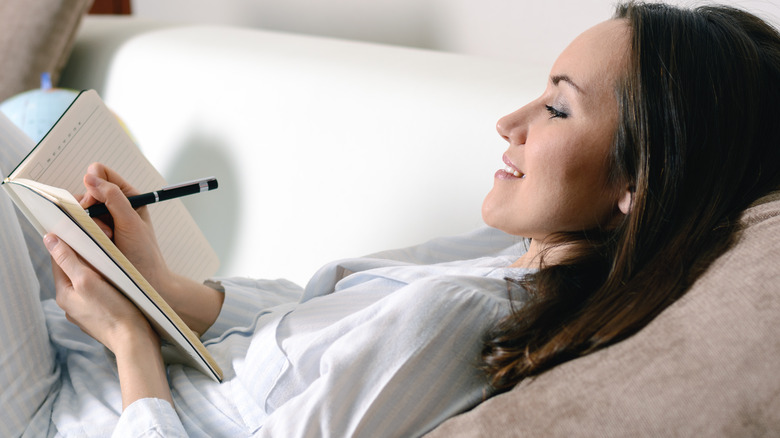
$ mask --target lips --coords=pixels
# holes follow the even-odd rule
[[[510,161],[508,157],[507,157],[505,153],[502,157],[502,159],[505,165],[503,172],[513,177],[523,179],[526,175],[522,172]]]

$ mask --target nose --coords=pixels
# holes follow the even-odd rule
[[[525,143],[527,134],[527,118],[525,112],[526,107],[524,107],[502,117],[497,121],[496,128],[499,135],[511,145],[520,145]]]

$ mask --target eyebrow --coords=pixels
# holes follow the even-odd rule
[[[569,76],[564,74],[565,75],[554,75],[550,77],[551,82],[557,87],[560,82],[565,82],[574,88],[577,92],[582,94],[582,90]]]

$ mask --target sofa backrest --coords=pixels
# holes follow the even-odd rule
[[[473,410],[450,420],[431,433],[429,437],[518,436],[538,437],[715,436],[777,436],[780,431],[780,192],[776,192],[744,212],[743,220],[747,227],[736,245],[715,262],[684,296],[637,334],[609,348],[559,366],[533,379],[528,379],[509,392],[490,399]]]
[[[224,261],[221,274],[269,278],[284,277],[302,283],[325,262],[418,243],[433,237],[466,232],[482,225],[480,208],[506,146],[494,129],[497,119],[538,96],[544,89],[549,66],[536,69],[514,63],[422,50],[218,26],[172,26],[138,20],[90,17],[84,22],[62,81],[63,86],[97,89],[109,106],[123,119],[147,156],[171,182],[215,175],[221,188],[213,194],[183,199]]]

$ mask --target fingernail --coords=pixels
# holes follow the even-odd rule
[[[51,234],[47,234],[44,238],[44,244],[47,249],[47,250],[51,251],[58,244],[59,240],[55,235]]]

